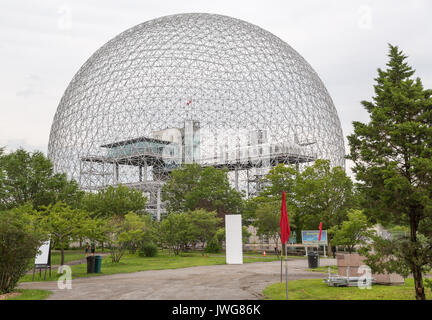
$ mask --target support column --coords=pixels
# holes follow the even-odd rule
[[[107,173],[105,171],[105,162],[102,162],[102,174],[103,186],[106,186],[108,184],[107,177]]]
[[[139,165],[139,182],[142,182],[142,167],[143,166]]]
[[[82,166],[82,161],[80,158],[79,166],[80,170],[79,168],[80,172],[79,179],[79,187],[82,188],[82,182],[81,178],[83,173]]]
[[[239,187],[238,182],[239,176],[238,169],[236,166],[235,171],[235,188],[238,192],[239,191]]]
[[[147,181],[147,164],[145,161],[144,164],[143,169],[144,169],[142,174],[143,180],[143,181]]]
[[[118,163],[115,163],[114,170],[114,183],[117,184],[118,184],[119,178],[119,167]]]
[[[250,196],[250,190],[249,186],[250,188],[249,173],[249,169],[246,170],[247,178],[247,197],[249,200]]]
[[[156,209],[157,211],[157,217],[156,215],[157,221],[160,221],[161,219],[161,188],[158,188],[157,193],[157,205]]]

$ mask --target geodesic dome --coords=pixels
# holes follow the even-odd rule
[[[145,22],[123,32],[104,45],[88,59],[71,81],[60,102],[51,129],[48,151],[56,172],[64,172],[78,181],[83,189],[92,189],[122,182],[127,184],[164,181],[169,171],[183,163],[192,163],[228,169],[238,188],[245,190],[270,167],[279,163],[307,165],[319,158],[329,159],[333,166],[344,166],[344,141],[339,119],[331,98],[319,77],[307,62],[289,45],[271,33],[244,21],[220,15],[191,13],[168,16]]]

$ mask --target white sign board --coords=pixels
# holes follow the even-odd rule
[[[44,265],[48,264],[49,255],[50,247],[50,240],[49,240],[45,242],[44,242],[40,248],[39,247],[39,252],[36,256],[35,261],[35,265],[40,265],[38,264]]]
[[[235,215],[229,214],[225,216],[226,250],[226,264],[243,264],[242,239],[242,232],[241,215]]]
[[[319,230],[302,230],[302,244],[306,244],[327,245],[327,230],[322,230],[321,235],[321,239],[319,242]]]

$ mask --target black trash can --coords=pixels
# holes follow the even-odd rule
[[[94,269],[95,273],[100,273],[101,271],[102,257],[98,255],[96,256],[95,257],[95,265]]]
[[[312,252],[308,252],[308,267],[311,268],[317,268],[319,265],[319,257],[318,252],[314,252],[314,251]]]
[[[95,257],[93,256],[89,256],[85,259],[87,259],[87,273],[94,273],[95,271]]]

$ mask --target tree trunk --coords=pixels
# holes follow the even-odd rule
[[[415,285],[416,295],[416,300],[426,300],[423,284],[422,275],[421,271],[419,267],[413,264],[412,268],[413,272],[414,281]]]
[[[60,265],[64,265],[64,249],[62,246],[61,251],[61,261]]]
[[[415,288],[416,294],[416,300],[426,300],[424,290],[422,277],[421,268],[417,265],[414,262],[411,267],[414,279]],[[410,219],[410,238],[411,242],[415,244],[417,242],[416,235],[418,224],[415,213],[411,212]],[[416,247],[413,253],[413,261],[417,261],[418,256]]]

